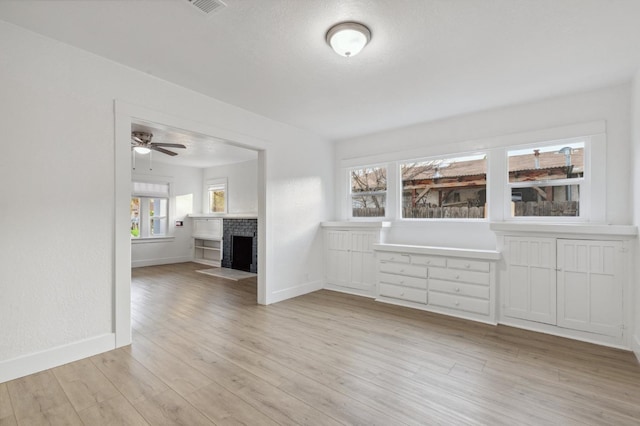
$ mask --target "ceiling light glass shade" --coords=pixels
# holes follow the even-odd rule
[[[333,49],[337,53],[342,56],[347,57],[354,56],[360,52],[371,39],[371,32],[367,27],[361,24],[353,22],[345,22],[336,25],[329,29],[326,36],[326,41]]]
[[[137,146],[133,148],[136,153],[143,154],[147,154],[151,152],[151,149],[146,147],[141,146]]]

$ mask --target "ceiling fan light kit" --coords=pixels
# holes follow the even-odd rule
[[[186,146],[182,144],[155,142],[151,142],[153,135],[152,133],[140,131],[132,131],[131,138],[132,147],[135,152],[141,154],[149,154],[152,150],[160,152],[167,155],[173,156],[178,155],[177,153],[166,149],[163,147],[178,148],[186,148]]]
[[[337,54],[346,57],[351,57],[356,55],[368,44],[371,39],[371,31],[363,24],[355,22],[342,22],[331,27],[326,34],[326,41]]]
[[[144,155],[149,154],[151,151],[151,149],[143,146],[135,146],[133,148],[136,153]]]

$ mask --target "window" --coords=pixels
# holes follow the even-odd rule
[[[132,195],[130,207],[131,219],[131,234],[132,238],[145,238],[162,237],[167,235],[168,219],[169,183],[161,183],[133,182]]]
[[[227,213],[227,186],[226,179],[217,179],[208,181],[207,186],[208,208],[209,213]]]
[[[486,155],[484,153],[450,158],[440,158],[408,162],[400,164],[400,169],[402,185],[402,218],[461,218],[482,219],[486,217],[486,202],[487,168]]]
[[[387,186],[387,167],[366,167],[364,168],[352,169],[350,172],[350,183],[351,213],[352,217],[385,217]]]
[[[511,217],[581,217],[580,204],[581,195],[585,190],[585,155],[586,145],[584,140],[573,139],[549,144],[540,144],[529,148],[511,149],[507,151],[508,167],[508,175],[507,196],[511,202]]]

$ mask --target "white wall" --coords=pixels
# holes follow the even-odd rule
[[[3,183],[0,210],[0,219],[6,224],[0,248],[0,382],[82,357],[126,343],[129,337],[114,335],[114,290],[126,272],[119,271],[120,259],[129,259],[128,227],[115,227],[114,222],[127,223],[126,193],[114,196],[127,183],[121,178],[128,174],[128,148],[127,129],[114,120],[114,99],[218,131],[226,135],[242,135],[249,147],[264,150],[263,188],[265,219],[261,297],[267,303],[322,287],[322,242],[317,233],[318,222],[329,219],[333,208],[332,146],[320,137],[265,118],[0,21],[0,123],[3,153],[0,157],[0,177]],[[115,302],[126,305],[116,291]]]
[[[228,204],[228,214],[256,214],[258,210],[258,175],[257,177],[258,165],[257,160],[243,162],[208,168],[204,169],[203,173],[205,184],[207,179],[223,178],[227,178]],[[203,204],[200,212],[205,212],[207,200],[203,197]]]
[[[631,125],[632,129],[631,160],[633,165],[632,170],[632,185],[631,196],[633,200],[633,224],[640,227],[640,121],[640,69],[635,76],[632,89]],[[637,287],[640,280],[640,242],[636,238],[634,250],[635,259],[633,272],[634,274],[635,296],[634,300],[635,306],[634,336],[632,343],[632,347],[639,361],[640,361],[640,288]]]
[[[202,203],[202,184],[203,168],[184,167],[154,162],[152,171],[148,167],[148,157],[137,156],[136,169],[133,173],[133,180],[167,182],[171,182],[171,197],[169,201],[169,218],[167,236],[173,238],[169,240],[132,240],[131,253],[131,261],[133,267],[185,262],[192,259],[192,222],[186,215],[198,212]],[[175,227],[175,221],[183,221],[184,227]]]
[[[346,219],[345,212],[346,189],[344,165],[365,164],[389,156],[404,160],[403,153],[418,157],[469,151],[496,147],[486,141],[498,141],[507,147],[510,135],[564,127],[588,122],[606,121],[607,144],[606,159],[598,158],[594,161],[606,161],[606,209],[604,213],[606,222],[613,224],[631,224],[631,204],[628,196],[630,188],[629,176],[630,170],[629,148],[630,84],[622,84],[614,87],[499,109],[480,112],[343,141],[336,144],[336,218]],[[388,238],[388,242],[493,249],[496,245],[496,239],[487,222],[432,222],[412,223],[405,221],[394,224]],[[500,214],[493,210],[489,205],[490,215],[501,220]],[[490,202],[501,195],[488,193]]]

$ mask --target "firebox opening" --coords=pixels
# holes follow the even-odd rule
[[[232,238],[232,258],[231,260],[233,269],[241,270],[250,272],[253,254],[253,238],[244,236],[234,236]]]

